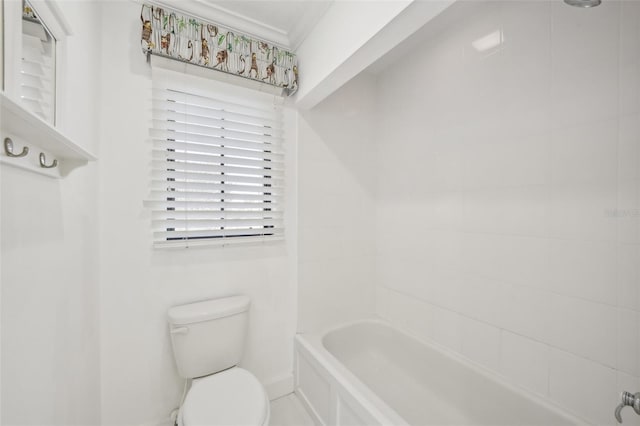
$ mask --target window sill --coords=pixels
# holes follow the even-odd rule
[[[155,242],[152,246],[156,249],[184,249],[200,247],[228,247],[252,245],[255,246],[263,246],[281,243],[285,240],[284,235],[277,235],[279,236],[257,237],[229,238],[206,239],[198,240],[182,240],[159,242]]]

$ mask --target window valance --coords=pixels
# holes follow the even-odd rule
[[[238,34],[229,29],[215,23],[205,22],[161,7],[144,4],[140,16],[142,28],[141,39],[142,49],[145,54],[153,54],[174,59],[260,82],[281,88],[286,95],[293,95],[298,88],[298,68],[296,54],[267,42],[256,39],[243,34]]]

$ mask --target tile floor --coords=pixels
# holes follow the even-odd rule
[[[295,394],[290,394],[271,401],[271,411],[270,426],[314,426],[314,422],[301,403]]]
[[[269,426],[315,426],[314,422],[303,406],[298,398],[295,394],[292,393],[271,401],[271,409]],[[167,419],[167,420],[156,424],[153,426],[175,426],[171,420]]]

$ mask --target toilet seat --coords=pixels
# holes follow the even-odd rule
[[[259,381],[251,373],[241,368],[236,367],[208,376],[194,380],[179,413],[179,426],[262,426],[268,424],[270,410],[267,395]]]

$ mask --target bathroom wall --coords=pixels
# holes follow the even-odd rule
[[[54,179],[19,170],[3,164],[0,168],[1,220],[1,343],[1,423],[13,425],[94,425],[100,422],[99,349],[99,315],[97,253],[97,167],[94,163],[77,169],[64,179]],[[95,101],[100,73],[98,53],[94,45],[94,35],[99,32],[97,6],[89,2],[66,1],[58,4],[75,34],[67,39],[67,56],[71,65],[63,75],[67,84],[61,107],[63,131],[86,149],[97,153],[97,118]]]
[[[302,332],[318,329],[331,324],[375,314],[374,270],[375,254],[375,148],[374,138],[375,88],[375,76],[363,73],[333,94],[312,110],[300,112],[298,124],[298,177],[299,250],[298,275],[299,309],[298,330]]]
[[[640,389],[639,257],[640,83],[640,2],[610,1],[590,10],[570,7],[561,2],[458,2],[407,43],[416,50],[415,56],[400,56],[378,76],[377,243],[377,313],[415,334],[457,352],[597,424],[612,424],[618,391]],[[473,47],[494,38],[503,43],[482,52]],[[639,419],[631,410],[625,413],[625,424],[640,424]]]
[[[150,214],[142,205],[148,195],[151,149],[148,139],[151,115],[151,71],[140,49],[140,5],[132,2],[104,2],[100,21],[108,28],[116,24],[119,29],[103,39],[100,46],[102,65],[107,70],[99,84],[101,88],[101,108],[100,206],[101,326],[102,422],[109,425],[126,424],[131,425],[154,424],[164,419],[178,406],[183,384],[176,371],[171,350],[166,311],[170,306],[203,299],[242,293],[252,297],[248,342],[241,365],[250,370],[267,386],[284,379],[284,391],[293,389],[291,380],[296,308],[296,278],[295,117],[289,109],[287,115],[294,125],[286,130],[291,137],[287,142],[287,241],[273,244],[180,249],[152,249]]]
[[[357,52],[361,52],[368,42],[382,31],[411,5],[412,1],[397,0],[393,1],[378,1],[365,3],[356,1],[346,1],[332,2],[316,26],[297,49],[298,56],[305,69],[305,77],[296,96],[296,104],[304,109],[308,109],[346,82],[368,65],[365,60],[361,59],[362,63],[347,65],[354,57]]]

